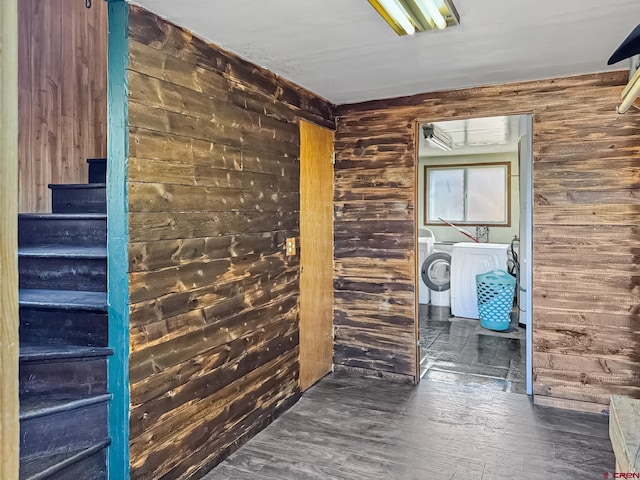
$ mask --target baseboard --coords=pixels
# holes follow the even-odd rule
[[[382,379],[398,383],[415,384],[416,382],[414,376],[399,374],[394,373],[368,369],[364,368],[341,365],[333,365],[334,374],[338,375],[358,377]]]
[[[579,411],[590,413],[605,414],[609,414],[609,405],[592,402],[558,398],[539,395],[534,395],[534,404],[544,406],[570,410]]]

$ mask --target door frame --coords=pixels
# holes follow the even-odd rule
[[[108,0],[108,59],[107,110],[108,131],[107,138],[107,227],[108,321],[109,345],[113,350],[113,355],[108,359],[107,374],[108,391],[113,395],[109,408],[109,434],[112,442],[108,449],[107,468],[109,478],[130,479],[129,450],[129,410],[130,406],[129,383],[129,324],[128,245],[128,205],[127,170],[129,149],[128,124],[128,88],[127,75],[129,46],[128,42],[129,6],[125,0]]]
[[[525,208],[527,236],[525,248],[528,253],[527,258],[521,259],[521,264],[524,263],[527,289],[524,293],[525,305],[519,306],[529,312],[526,331],[525,354],[526,394],[533,397],[533,305],[532,292],[533,280],[532,276],[533,264],[532,252],[533,216],[533,112],[521,112],[507,113],[493,112],[489,115],[443,117],[424,119],[418,119],[414,121],[414,236],[414,266],[415,276],[414,301],[415,305],[414,322],[416,345],[416,367],[415,371],[416,385],[420,382],[421,359],[420,344],[419,309],[419,295],[418,295],[420,268],[418,264],[418,227],[420,220],[418,211],[420,166],[419,161],[420,125],[431,122],[444,122],[452,120],[462,120],[502,116],[520,116],[525,118],[525,125],[528,148],[526,165],[519,165],[519,176],[524,174],[527,178],[526,188],[524,192],[520,188],[520,196],[526,195],[526,208]]]
[[[0,292],[0,363],[2,370],[0,385],[0,470],[0,478],[8,479],[17,478],[19,470],[19,397],[18,393],[19,377],[19,321],[17,247],[18,227],[18,38],[18,11],[17,0],[2,0],[0,5],[0,188],[0,278],[2,285]]]

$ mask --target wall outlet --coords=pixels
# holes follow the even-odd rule
[[[296,241],[295,237],[291,237],[286,239],[286,255],[289,256],[295,256],[296,254]]]

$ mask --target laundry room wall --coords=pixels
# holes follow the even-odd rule
[[[373,375],[393,372],[415,380],[415,325],[415,214],[416,122],[521,114],[533,114],[533,386],[536,402],[599,412],[608,405],[610,393],[640,397],[640,289],[637,273],[640,208],[637,202],[640,166],[640,118],[636,112],[618,116],[615,109],[629,72],[616,72],[433,93],[340,106],[336,140],[335,197],[336,201],[335,238],[359,238],[348,245],[335,244],[336,294],[335,320],[336,330],[335,364],[369,369]]]
[[[519,189],[518,152],[501,152],[497,153],[437,156],[421,156],[419,160],[418,181],[418,226],[431,229],[435,235],[437,241],[452,241],[461,242],[472,241],[451,227],[425,224],[425,191],[424,187],[425,175],[425,166],[460,165],[495,162],[511,162],[511,175],[510,179],[511,197],[510,226],[502,226],[490,225],[489,230],[489,242],[498,243],[510,243],[515,235],[519,235]],[[460,226],[475,236],[475,226]]]

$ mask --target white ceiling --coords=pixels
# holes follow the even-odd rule
[[[451,151],[444,151],[427,141],[421,131],[419,139],[419,156],[453,156],[513,152],[517,152],[520,138],[525,134],[525,115],[515,115],[513,116],[500,116],[436,122],[430,122],[452,139],[453,147]]]
[[[162,0],[134,0],[140,5],[212,42],[270,70],[338,104],[474,86],[547,78],[628,68],[626,61],[609,68],[605,63],[613,51],[640,21],[640,0],[453,0],[461,18],[461,25],[453,28],[402,37],[397,36],[365,0]]]

